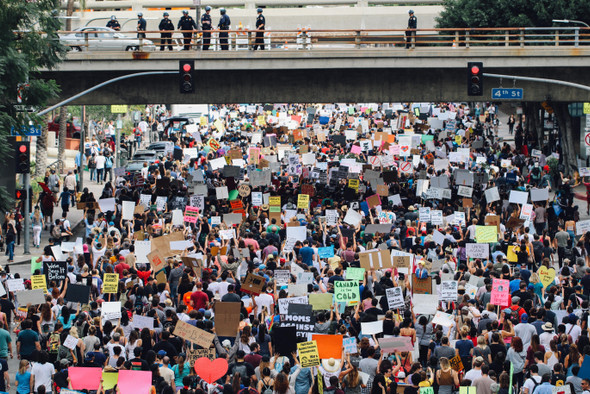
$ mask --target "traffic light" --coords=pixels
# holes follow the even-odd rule
[[[18,201],[25,201],[27,197],[26,189],[16,189],[15,192],[15,199]]]
[[[468,96],[483,96],[483,62],[468,62]]]
[[[30,172],[30,145],[29,141],[16,141],[14,147],[15,145],[15,155],[14,153],[16,173],[25,174]]]
[[[194,93],[194,60],[179,60],[180,88],[180,94],[187,93]]]

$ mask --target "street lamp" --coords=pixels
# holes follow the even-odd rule
[[[574,20],[562,19],[564,20],[553,19],[552,22],[555,23],[563,23],[567,24],[570,23],[574,24],[578,24],[582,25],[586,27],[590,27],[588,24],[582,21]]]

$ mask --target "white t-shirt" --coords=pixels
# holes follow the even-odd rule
[[[254,298],[255,303],[256,301],[257,308],[256,315],[262,313],[262,308],[266,306],[266,310],[270,312],[271,311],[271,307],[274,303],[274,299],[271,295],[264,293],[262,293]]]
[[[101,155],[97,155],[95,159],[96,163],[96,169],[104,169],[106,160],[105,156]]]
[[[535,388],[535,383],[540,383],[541,381],[541,376],[531,376],[530,378],[526,380],[522,388],[528,390],[528,394],[533,394],[534,386]],[[525,390],[522,391],[525,392]],[[533,380],[534,378],[534,382]]]
[[[46,392],[50,393],[52,389],[52,377],[55,372],[54,366],[50,363],[41,364],[39,363],[31,363],[33,364],[31,372],[35,377],[34,382],[34,388],[36,393],[41,384],[45,386]]]
[[[571,335],[573,343],[576,343],[578,339],[581,334],[581,330],[580,326],[576,325],[575,324],[572,328],[572,323],[568,323],[567,325],[566,323],[566,328],[565,332],[567,335]]]
[[[476,379],[481,377],[482,375],[482,374],[481,370],[472,369],[466,373],[464,379],[467,379],[472,381],[472,382]]]

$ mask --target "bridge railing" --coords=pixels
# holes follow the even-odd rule
[[[546,28],[493,28],[471,29],[398,29],[381,30],[377,29],[347,30],[254,30],[244,29],[221,31],[144,31],[141,36],[137,31],[122,31],[115,34],[102,30],[66,31],[59,32],[60,38],[64,44],[76,51],[118,51],[127,50],[144,52],[168,49],[170,45],[176,52],[186,47],[192,51],[208,49],[214,51],[225,49],[232,50],[248,50],[259,44],[264,46],[264,50],[290,50],[387,48],[441,48],[464,49],[475,47],[525,47],[586,46],[590,45],[590,28],[572,27],[548,27]],[[160,33],[172,33],[172,43],[167,43]]]

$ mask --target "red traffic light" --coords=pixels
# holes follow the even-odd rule
[[[474,74],[478,74],[480,71],[479,67],[475,65],[474,64],[471,68],[471,73]]]
[[[16,193],[16,199],[21,199],[22,197],[22,192],[19,190],[17,190]]]
[[[185,63],[182,67],[183,71],[187,73],[191,71],[192,68],[190,64]]]

